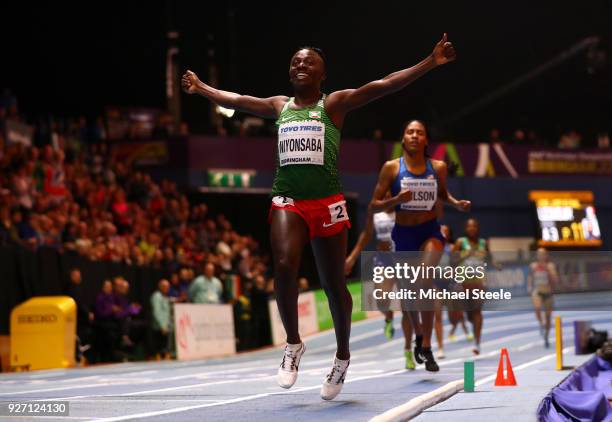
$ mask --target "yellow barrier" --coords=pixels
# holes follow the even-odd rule
[[[76,304],[72,298],[64,296],[51,296],[49,297],[35,297],[15,307],[11,313],[10,354],[11,370],[32,370],[70,367],[75,365],[76,325]]]
[[[562,330],[561,317],[556,315],[555,320],[556,344],[556,370],[563,370],[563,349]]]

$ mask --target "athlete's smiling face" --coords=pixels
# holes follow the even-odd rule
[[[424,152],[428,142],[427,134],[425,126],[421,122],[417,121],[411,121],[406,127],[404,133],[403,140],[404,148],[410,153],[417,153]]]
[[[291,83],[295,86],[304,86],[318,84],[325,79],[325,66],[322,58],[317,52],[307,49],[301,49],[295,53],[290,62],[289,75]]]

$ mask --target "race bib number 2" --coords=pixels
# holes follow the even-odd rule
[[[325,124],[319,121],[299,121],[280,124],[278,132],[278,153],[280,166],[305,164],[316,165],[324,165],[325,131]]]
[[[344,200],[335,203],[328,206],[330,214],[331,220],[331,224],[334,224],[338,222],[345,221],[349,219],[346,207],[346,201]]]

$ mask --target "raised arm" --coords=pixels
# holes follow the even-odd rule
[[[448,168],[446,163],[442,161],[438,160],[432,160],[432,164],[438,176],[439,184],[439,193],[438,195],[440,199],[447,202],[458,210],[464,212],[468,212],[471,207],[471,202],[467,200],[458,200],[452,196],[452,195],[448,190],[447,184],[447,180]]]
[[[429,71],[438,66],[454,60],[456,56],[454,48],[448,40],[446,32],[442,38],[436,45],[432,53],[426,58],[414,66],[393,73],[381,79],[370,82],[356,89],[349,89],[333,92],[328,98],[326,104],[327,113],[334,117],[334,122],[343,120],[344,115],[351,110],[361,107],[372,101],[400,90],[408,85]]]
[[[266,98],[261,98],[243,95],[227,91],[220,90],[210,86],[201,81],[194,72],[189,70],[183,75],[181,83],[184,91],[189,94],[198,94],[223,107],[234,109],[252,114],[264,118],[277,118],[284,105],[289,99],[285,96],[277,96]]]

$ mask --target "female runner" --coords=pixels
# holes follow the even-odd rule
[[[448,202],[459,210],[466,212],[470,209],[471,201],[455,199],[448,191],[446,183],[447,165],[442,161],[429,159],[426,154],[428,139],[426,128],[422,122],[415,120],[405,125],[402,143],[403,152],[402,157],[386,162],[381,169],[371,205],[373,212],[378,212],[392,208],[396,210],[395,224],[392,235],[396,251],[424,251],[424,265],[434,267],[438,265],[444,246],[444,241],[437,218],[436,201],[439,199]],[[416,334],[416,344],[414,350],[414,357],[418,364],[425,362],[426,370],[434,372],[440,371],[431,351],[431,338],[434,319],[434,306],[432,302],[423,310],[410,312],[413,327]],[[432,288],[434,282],[430,279],[422,279],[420,287],[424,290]],[[385,201],[384,194],[390,189],[393,197]]]
[[[190,94],[199,94],[221,106],[276,120],[278,128],[277,167],[272,190],[273,197],[269,216],[275,277],[276,300],[287,337],[287,343],[277,377],[278,385],[289,389],[296,381],[300,360],[305,348],[298,331],[298,313],[297,308],[298,288],[296,279],[304,246],[310,241],[314,254],[321,283],[328,297],[336,335],[337,349],[332,368],[325,378],[321,390],[321,398],[331,401],[342,389],[350,359],[349,342],[351,323],[352,300],[345,283],[344,266],[347,247],[347,230],[350,225],[338,173],[338,161],[340,133],[346,115],[351,111],[377,99],[402,89],[435,67],[452,61],[455,57],[454,49],[445,33],[430,55],[416,65],[393,73],[355,89],[340,90],[327,95],[321,93],[321,85],[326,77],[325,57],[320,49],[309,47],[298,49],[291,59],[288,74],[295,94],[291,98],[282,95],[264,98],[242,95],[214,88],[200,81],[194,72],[187,70],[182,79],[183,90]]]
[[[545,248],[539,248],[537,251],[536,261],[530,264],[529,268],[528,285],[528,290],[531,295],[541,334],[543,336],[545,349],[549,347],[549,334],[551,326],[551,318],[553,306],[553,288],[558,279],[556,268],[554,264],[548,260],[548,254]],[[542,307],[545,312],[544,318],[542,318]]]
[[[455,250],[458,255],[459,261],[458,265],[462,266],[475,268],[484,265],[488,257],[488,242],[483,238],[479,238],[479,225],[477,219],[471,218],[466,221],[465,228],[466,236],[458,238],[455,245]],[[466,302],[466,311],[473,328],[475,346],[472,351],[476,355],[480,354],[480,347],[483,319],[482,308],[483,304],[482,300],[470,298]],[[473,289],[484,290],[485,279],[474,276],[465,280],[462,284],[464,290],[468,292]]]
[[[468,341],[472,341],[473,337],[466,327],[463,310],[453,301],[447,302],[448,310],[448,317],[451,327],[449,334],[449,338],[451,342],[455,342],[457,340],[455,333],[458,325],[460,324]],[[450,227],[447,225],[441,225],[441,231],[445,239],[444,255],[439,265],[450,265],[451,261],[451,257],[454,250],[455,242]],[[462,290],[462,288],[459,284],[455,284],[452,288],[454,290]]]

